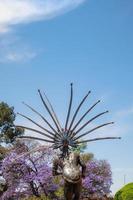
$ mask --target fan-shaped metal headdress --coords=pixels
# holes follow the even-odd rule
[[[81,143],[85,143],[94,141],[98,140],[115,139],[120,139],[120,137],[106,137],[90,139],[82,140],[78,140],[81,138],[98,129],[103,127],[114,123],[115,122],[111,122],[105,123],[91,129],[86,132],[79,135],[77,134],[82,131],[86,126],[97,118],[103,115],[109,111],[102,112],[98,114],[89,120],[80,127],[79,126],[81,122],[86,116],[100,101],[101,100],[99,100],[92,105],[81,117],[76,123],[74,123],[77,115],[81,107],[87,98],[91,91],[88,92],[82,100],[78,106],[72,117],[72,120],[69,122],[70,117],[73,98],[73,85],[71,82],[71,90],[70,99],[66,120],[64,128],[63,126],[62,128],[60,124],[56,114],[48,98],[44,92],[44,98],[40,90],[38,90],[39,95],[44,106],[48,112],[54,123],[55,127],[55,128],[49,123],[45,117],[44,117],[36,110],[29,105],[23,102],[24,105],[26,106],[40,117],[47,124],[50,129],[50,130],[47,129],[30,118],[22,114],[18,113],[18,114],[24,118],[25,118],[43,130],[44,131],[42,131],[28,127],[22,126],[17,126],[17,127],[29,130],[40,134],[44,136],[49,139],[27,136],[21,136],[20,138],[34,139],[51,143],[53,148],[56,149],[60,148],[62,152],[62,156],[66,156],[71,148],[76,147]]]

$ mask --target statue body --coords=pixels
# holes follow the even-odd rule
[[[64,158],[58,158],[54,160],[53,165],[53,175],[60,175],[62,174],[64,181],[64,194],[65,200],[79,200],[80,196],[82,181],[82,177],[85,177],[85,171],[86,167],[84,163],[81,159],[80,155],[78,153],[72,152],[67,157],[63,159]]]

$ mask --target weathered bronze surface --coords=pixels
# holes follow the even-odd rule
[[[80,196],[80,194],[82,183],[82,178],[86,177],[85,176],[85,173],[86,167],[84,163],[81,159],[80,154],[76,153],[77,152],[72,152],[65,158],[56,158],[53,163],[53,174],[54,176],[63,174],[62,175],[64,180],[64,194],[65,200],[79,200]]]

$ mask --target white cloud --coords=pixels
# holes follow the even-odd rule
[[[0,32],[3,33],[7,32],[10,30],[11,30],[12,25],[14,25],[22,23],[27,23],[32,22],[38,20],[44,20],[52,18],[65,12],[75,8],[76,7],[85,1],[86,0],[0,0]]]
[[[32,48],[27,45],[23,43],[22,42],[18,37],[16,37],[10,38],[6,37],[2,39],[1,38],[0,45],[0,63],[9,63],[20,62],[24,62],[32,59],[36,57],[37,55],[37,53],[32,49],[34,48]]]
[[[131,115],[133,115],[133,106],[129,107],[131,108],[124,109],[119,111],[115,113],[116,117],[119,118],[127,117]]]
[[[36,57],[36,53],[27,51],[28,52],[24,51],[23,53],[21,52],[22,53],[14,52],[10,52],[6,55],[5,56],[5,61],[8,62],[17,62],[29,60],[34,59],[32,58]]]
[[[37,53],[32,50],[24,48],[22,48],[20,52],[19,49],[16,49],[12,51],[12,48],[10,51],[10,49],[5,52],[1,53],[0,56],[0,63],[13,63],[24,62],[34,59],[37,55]]]
[[[13,28],[14,25],[33,22],[39,20],[47,20],[75,8],[79,5],[85,1],[86,0],[0,0],[0,34],[4,34],[4,35],[3,39],[1,36],[0,47],[0,62],[2,63],[21,62],[25,61],[30,60],[37,56],[37,53],[31,48],[25,44],[20,41],[20,39],[12,37],[12,34],[9,34],[5,35],[5,33],[9,33]]]

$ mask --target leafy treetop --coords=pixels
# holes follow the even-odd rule
[[[24,133],[24,130],[20,128],[17,128],[14,124],[15,119],[16,115],[14,111],[14,107],[8,107],[10,106],[6,103],[2,102],[0,104],[0,144],[4,143],[9,144],[13,143],[17,136],[18,136]]]

